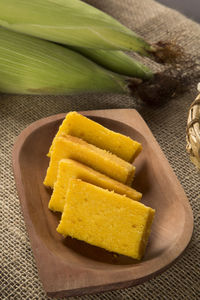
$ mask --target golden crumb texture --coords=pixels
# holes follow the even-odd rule
[[[73,136],[66,135],[56,137],[51,153],[50,161],[46,176],[44,181],[44,185],[49,186],[53,188],[57,178],[59,160],[68,158],[75,160],[84,164],[92,168],[97,171],[106,175],[118,181],[131,186],[135,172],[135,167],[131,164],[125,161],[113,154],[107,151],[101,149],[91,144],[89,144],[81,139]]]
[[[68,185],[68,190],[66,196],[66,201],[60,223],[57,228],[57,231],[64,236],[69,236],[116,253],[128,256],[133,258],[139,260],[143,257],[151,229],[151,225],[154,217],[155,210],[125,196],[101,188],[89,183],[83,181],[79,179],[71,179]]]
[[[115,132],[88,118],[74,111],[75,112],[69,112],[66,116],[61,125],[54,139],[49,151],[48,156],[50,156],[55,143],[55,138],[63,134],[68,135],[74,136],[82,139],[91,144],[95,145],[95,146],[108,151],[116,155],[122,159],[131,163],[139,154],[142,150],[142,145],[138,142],[125,135]]]
[[[77,178],[100,187],[107,189],[111,191],[114,191],[119,194],[124,195],[137,201],[140,201],[142,194],[134,189],[119,182],[83,164],[73,160],[69,159],[63,159],[59,161],[58,169],[58,173],[57,178],[51,198],[49,202],[49,209],[56,211],[63,212],[64,207],[66,199],[66,195],[70,179]]]

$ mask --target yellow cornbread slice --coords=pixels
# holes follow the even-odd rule
[[[115,132],[108,129],[96,122],[87,118],[84,116],[76,112],[71,112],[66,115],[66,117],[59,128],[56,137],[57,137],[64,133],[65,134],[81,138],[87,142],[96,146],[100,148],[108,151],[129,162],[133,162],[137,155],[141,152],[142,148],[141,144],[124,135]],[[48,154],[49,157],[55,141],[54,139]]]
[[[131,188],[115,180],[110,178],[107,176],[88,167],[83,164],[73,160],[69,159],[62,159],[59,163],[57,179],[55,183],[53,192],[48,206],[50,210],[63,212],[64,207],[66,200],[66,195],[68,187],[69,182],[71,178],[77,178],[87,182],[109,190],[111,191],[115,191],[116,193],[124,195],[137,201],[140,201],[142,194]]]
[[[98,246],[107,250],[128,256],[139,260],[143,257],[147,243],[155,211],[155,210],[129,198],[101,188],[77,179],[71,179],[68,188],[66,203],[63,212],[60,223],[57,228],[57,231],[64,236],[70,236],[86,242],[93,245]]]
[[[81,162],[98,171],[116,180],[126,184],[131,185],[135,171],[135,167],[131,164],[108,152],[86,142],[78,138],[67,135],[68,136],[61,136],[56,138],[53,149],[51,155],[50,162],[44,182],[45,185],[48,186],[53,187],[55,182],[57,178],[58,166],[59,161],[64,158],[69,158]]]

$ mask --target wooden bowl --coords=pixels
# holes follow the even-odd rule
[[[66,114],[55,115],[35,122],[23,131],[16,140],[13,152],[13,161],[15,180],[27,229],[41,280],[48,295],[60,297],[80,295],[132,286],[141,283],[166,269],[184,250],[191,239],[193,228],[193,220],[192,211],[183,189],[150,130],[139,114],[134,109],[115,109],[111,110],[89,111],[82,113],[105,126],[113,130],[129,136],[143,144],[143,150],[135,162],[137,170],[133,186],[143,193],[142,203],[156,209],[155,217],[149,242],[143,260],[139,262],[127,257],[114,254],[71,238],[64,238],[55,231],[60,219],[60,214],[53,213],[48,208],[51,191],[42,186],[49,160],[46,155],[53,138]]]

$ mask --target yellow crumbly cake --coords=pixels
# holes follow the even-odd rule
[[[107,250],[128,256],[139,260],[143,257],[148,239],[155,211],[151,208],[124,196],[114,193],[78,179],[71,179],[68,188],[66,203],[63,212],[60,223],[57,228],[57,231],[64,236],[70,236],[86,242],[93,245],[98,246]]]
[[[124,135],[117,133],[106,128],[98,123],[91,120],[76,112],[69,112],[66,116],[59,129],[55,137],[57,137],[64,133],[65,134],[81,138],[87,142],[96,146],[100,148],[108,151],[129,162],[133,162],[137,155],[141,152],[142,148],[141,144]],[[52,145],[49,151],[48,156],[50,156],[51,151],[53,146]],[[54,144],[54,140],[52,144]]]
[[[109,177],[94,170],[76,161],[69,159],[62,159],[59,163],[57,179],[55,183],[53,192],[48,206],[50,210],[56,211],[63,212],[64,207],[66,200],[66,195],[68,187],[69,182],[71,178],[77,178],[87,182],[109,190],[114,191],[119,194],[124,195],[137,201],[140,201],[142,194],[131,188],[113,179],[109,178]]]
[[[47,186],[53,187],[55,182],[57,178],[58,166],[59,161],[64,158],[70,158],[77,161],[81,162],[98,171],[116,180],[124,183],[128,185],[131,185],[135,171],[135,167],[129,163],[110,153],[86,142],[78,138],[67,135],[68,136],[61,136],[56,138],[53,149],[51,153],[50,163],[47,172],[44,183]]]

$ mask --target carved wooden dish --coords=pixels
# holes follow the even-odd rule
[[[80,295],[132,286],[141,283],[166,269],[184,250],[191,239],[193,227],[193,218],[191,208],[183,189],[155,139],[141,116],[134,109],[115,109],[111,110],[89,111],[82,113],[114,131],[119,132],[139,141],[143,146],[143,150],[135,162],[137,170],[133,186],[143,193],[142,203],[157,209],[148,246],[143,260],[139,262],[127,257],[110,253],[104,250],[70,238],[65,239],[55,231],[61,215],[52,212],[47,208],[51,192],[43,186],[43,181],[49,160],[46,155],[53,138],[58,128],[66,114],[55,115],[35,122],[23,131],[16,140],[13,152],[13,162],[16,184],[27,229],[36,261],[39,274],[45,290],[49,295],[58,297]]]

